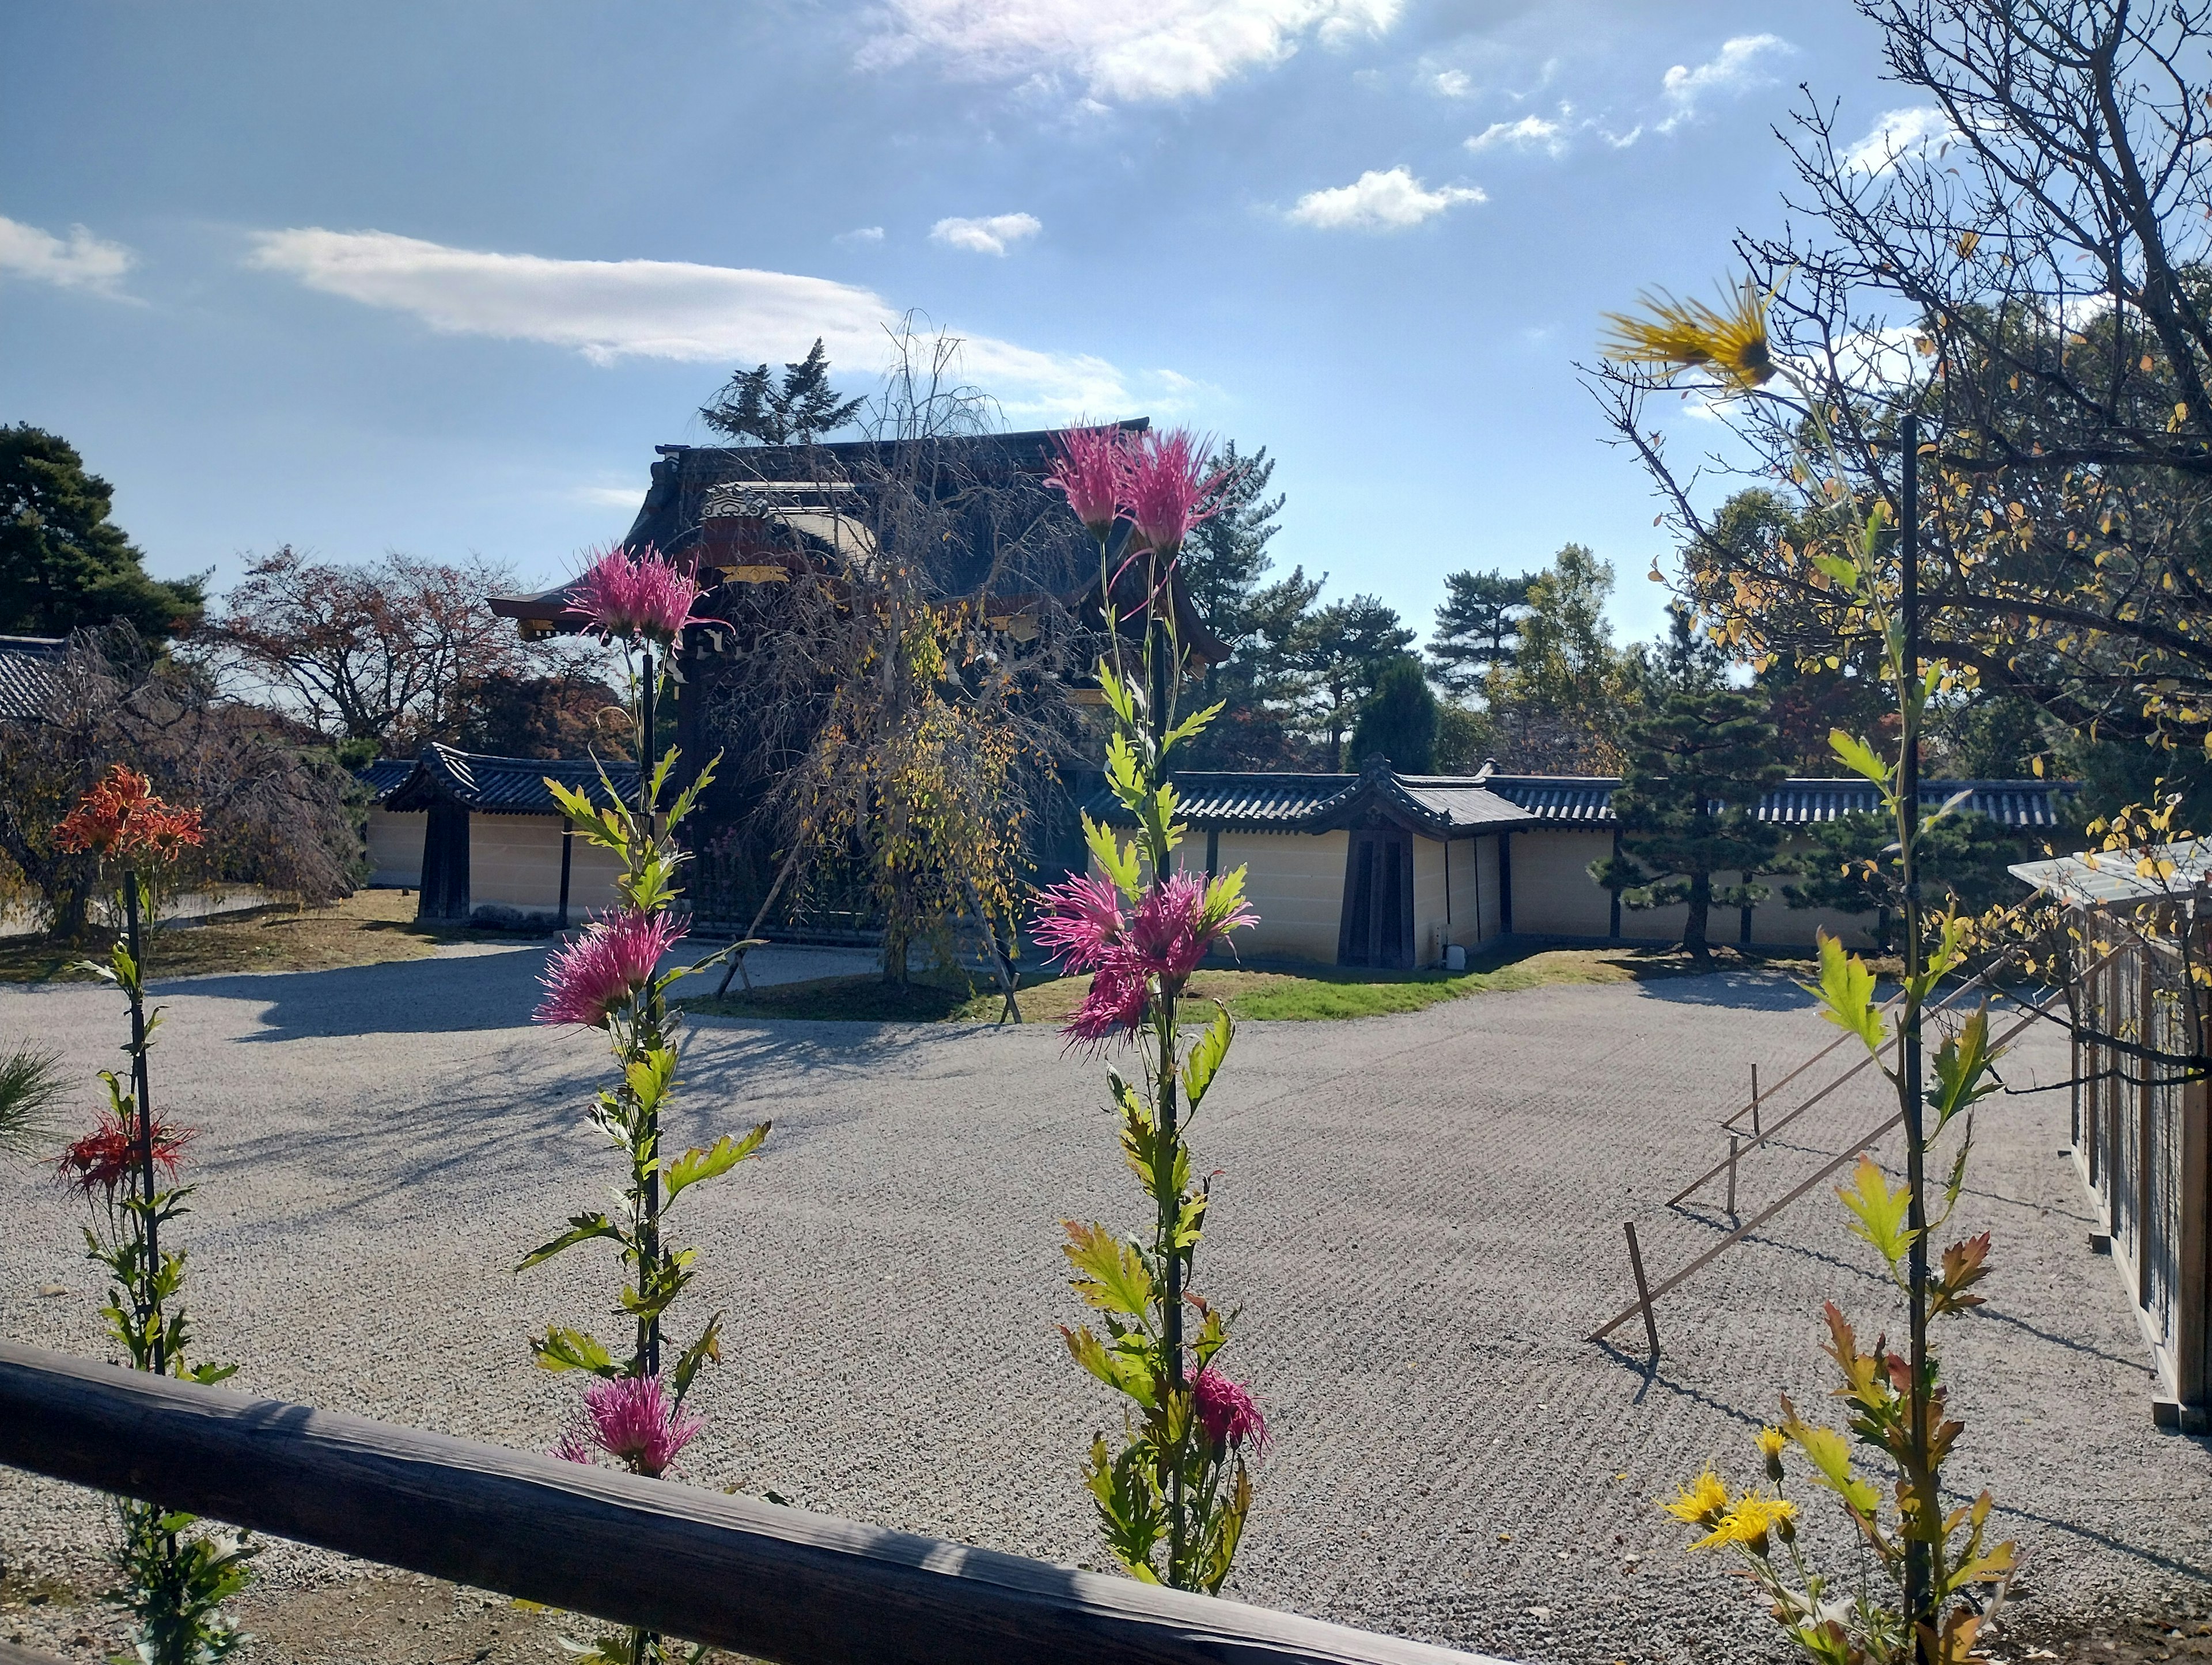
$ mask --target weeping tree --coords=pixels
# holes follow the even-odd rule
[[[807,547],[787,581],[717,596],[705,605],[738,626],[717,644],[701,691],[708,741],[743,809],[723,842],[726,865],[745,864],[749,906],[857,914],[883,930],[885,978],[903,983],[917,949],[954,958],[964,922],[978,928],[1004,978],[1018,904],[1052,814],[1062,803],[1064,770],[1085,750],[1081,721],[1066,697],[1066,674],[1086,662],[1091,632],[1060,605],[1066,530],[1036,479],[991,457],[994,408],[958,379],[958,342],[908,326],[885,389],[865,413],[871,445],[793,447],[775,461],[781,477],[836,484],[841,548]],[[1019,617],[995,614],[985,598],[1020,596]]]

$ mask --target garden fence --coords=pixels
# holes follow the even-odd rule
[[[1091,1665],[1467,1665],[1480,1656],[1291,1614],[399,1426],[141,1373],[45,1350],[0,1342],[0,1463],[430,1576],[788,1665],[1055,1665],[1079,1659]]]

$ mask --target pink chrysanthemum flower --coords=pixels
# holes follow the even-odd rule
[[[1187,872],[1176,872],[1148,889],[1132,916],[1125,916],[1121,897],[1109,881],[1092,877],[1079,878],[1046,890],[1034,930],[1039,942],[1071,972],[1092,971],[1091,986],[1065,1031],[1075,1042],[1095,1045],[1137,1029],[1146,1018],[1153,978],[1168,992],[1176,992],[1226,933],[1256,922],[1257,918],[1238,893]]]
[[[1209,1366],[1200,1370],[1189,1382],[1195,1401],[1194,1409],[1199,1420],[1216,1444],[1234,1450],[1250,1442],[1255,1455],[1264,1455],[1268,1441],[1265,1419],[1248,1388]]]
[[[1111,946],[1120,940],[1125,928],[1119,893],[1110,881],[1085,875],[1042,891],[1042,904],[1034,928],[1036,940],[1072,974],[1091,970],[1102,963]]]
[[[1094,536],[1104,537],[1121,512],[1133,463],[1129,447],[1122,429],[1109,427],[1073,428],[1059,436],[1057,444],[1060,453],[1046,478],[1048,487],[1063,493],[1075,515]]]
[[[1119,1036],[1136,1031],[1145,1021],[1151,998],[1150,984],[1142,969],[1126,953],[1115,956],[1093,973],[1090,987],[1063,1030],[1070,1043],[1095,1048]]]
[[[660,957],[689,931],[672,915],[623,910],[595,917],[574,942],[550,955],[542,983],[549,992],[532,1016],[541,1024],[605,1027],[614,1009],[650,982]]]
[[[1148,969],[1178,984],[1197,969],[1209,949],[1227,930],[1255,922],[1257,917],[1241,904],[1233,914],[1219,918],[1208,917],[1206,880],[1180,871],[1150,889],[1138,908],[1128,935],[1132,951]]]
[[[1179,428],[1164,434],[1142,434],[1131,460],[1122,508],[1134,523],[1138,539],[1161,556],[1172,557],[1179,552],[1191,529],[1218,511],[1219,505],[1202,509],[1200,506],[1227,479],[1226,471],[1212,471],[1209,443]]]
[[[685,1414],[666,1397],[659,1376],[599,1378],[584,1389],[582,1409],[564,1429],[550,1454],[568,1461],[591,1465],[602,1452],[628,1467],[633,1473],[658,1478],[705,1425],[703,1419]]]
[[[650,546],[634,555],[619,547],[609,549],[596,558],[576,580],[573,592],[574,606],[585,614],[601,637],[647,638],[665,646],[688,624],[721,623],[695,614],[693,608],[701,591],[690,574],[662,560]]]

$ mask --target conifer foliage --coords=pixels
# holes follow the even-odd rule
[[[1787,775],[1763,700],[1728,686],[1695,642],[1687,615],[1676,610],[1674,633],[1644,713],[1628,727],[1628,766],[1612,800],[1620,832],[1620,854],[1591,864],[1591,876],[1633,909],[1686,904],[1683,945],[1695,958],[1707,957],[1710,908],[1753,907],[1769,893],[1753,876],[1771,869],[1780,853],[1781,829],[1755,818],[1758,802]]]

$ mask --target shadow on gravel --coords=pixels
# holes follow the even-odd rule
[[[1777,972],[1728,969],[1703,974],[1663,975],[1637,980],[1637,992],[1644,997],[1674,1004],[1772,1012],[1801,1010],[1814,1005],[1813,997],[1786,975]]]
[[[382,1034],[421,1034],[506,1028],[526,1024],[542,994],[538,981],[544,951],[535,947],[312,972],[204,977],[172,984],[161,992],[167,995],[227,999],[264,1006],[262,1031],[242,1038],[252,1042]]]

